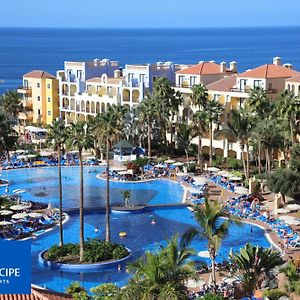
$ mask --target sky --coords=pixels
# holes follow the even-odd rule
[[[299,13],[300,9],[300,0],[253,0],[249,1],[235,0],[120,0],[46,0],[14,0],[6,1],[2,0],[0,6],[1,15],[0,20],[0,27],[44,27],[89,28],[155,28],[230,27],[275,26],[296,26],[300,25]]]

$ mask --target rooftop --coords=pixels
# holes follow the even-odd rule
[[[234,74],[229,76],[207,85],[207,89],[212,91],[229,92],[236,84],[236,79],[238,75],[236,74]]]
[[[287,79],[286,81],[291,82],[300,82],[300,74],[298,75],[297,75]]]
[[[239,75],[239,77],[256,78],[286,78],[294,76],[299,75],[300,73],[294,70],[280,65],[270,64],[265,64],[265,65],[257,67],[257,68],[250,70],[247,71]]]
[[[30,72],[25,74],[24,76],[23,74],[23,77],[32,78],[48,78],[53,79],[57,78],[53,75],[49,73],[42,70],[34,70]]]
[[[212,62],[202,62],[200,63],[183,69],[176,72],[178,74],[184,74],[203,75],[209,75],[218,74],[222,73],[219,64]],[[230,70],[226,70],[227,73]]]
[[[21,294],[0,295],[0,300],[61,300],[74,299],[70,295],[62,293],[51,291],[49,290],[36,287],[32,287],[31,292],[29,295]]]

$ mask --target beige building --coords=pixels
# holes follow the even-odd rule
[[[59,108],[58,85],[58,80],[52,75],[44,71],[39,70],[35,70],[28,73],[23,76],[23,87],[18,88],[18,92],[21,96],[23,105],[26,111],[20,114],[19,119],[23,121],[24,124],[32,123],[51,124],[53,120],[59,117]]]
[[[293,92],[294,95],[300,97],[300,74],[295,76],[294,76],[290,78],[285,81],[285,89],[289,91]]]

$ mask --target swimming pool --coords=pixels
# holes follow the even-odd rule
[[[164,244],[166,239],[177,233],[182,234],[191,226],[197,226],[190,211],[184,208],[163,208],[148,210],[131,214],[111,213],[112,242],[121,242],[132,250],[132,260],[143,255],[145,251],[158,249],[159,245]],[[78,281],[87,289],[105,282],[112,282],[122,286],[128,281],[128,274],[123,270],[119,272],[115,269],[92,273],[71,273],[47,269],[38,263],[38,254],[59,241],[59,231],[57,227],[50,232],[42,235],[32,242],[32,283],[63,292],[71,282]],[[7,175],[2,173],[2,177],[11,181],[11,190],[19,188],[30,189],[24,194],[24,198],[46,202],[50,200],[53,204],[57,203],[57,190],[56,168],[41,168],[39,169],[27,169],[7,171]],[[116,203],[122,199],[121,190],[127,189],[132,191],[133,198],[136,203],[169,203],[182,201],[183,188],[179,184],[166,180],[159,180],[136,184],[113,182],[111,186],[112,190],[112,201]],[[252,233],[250,224],[244,224],[240,226],[231,224],[228,237],[224,240],[220,254],[219,260],[226,258],[231,248],[237,250],[248,242],[266,247],[270,246],[261,228],[254,226]],[[78,168],[63,168],[63,176],[67,177],[64,183],[64,207],[76,207],[78,202],[79,181]],[[104,192],[105,182],[96,178],[96,173],[91,174],[86,171],[85,176],[86,195],[88,205],[96,205],[103,206],[105,194]],[[100,210],[85,213],[85,238],[104,238],[105,232],[105,216]],[[74,213],[64,227],[65,233],[65,242],[78,242],[79,222],[78,214]],[[206,241],[200,238],[192,243],[197,252],[206,249]],[[47,197],[34,197],[35,191],[41,188],[47,192]],[[128,233],[126,238],[120,238],[118,234],[124,230]],[[93,232],[96,225],[101,230],[97,233]],[[156,220],[156,224],[151,224],[152,217]],[[195,257],[197,261],[206,259]]]

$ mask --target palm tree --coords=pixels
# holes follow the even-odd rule
[[[209,100],[208,99],[208,91],[205,86],[201,84],[196,84],[198,85],[194,85],[191,90],[192,90],[191,98],[193,105],[195,105],[198,109],[199,110],[205,110],[206,107]]]
[[[180,123],[182,124],[178,124],[177,131],[177,137],[178,145],[179,149],[181,146],[184,150],[186,155],[186,159],[188,167],[189,167],[189,157],[188,152],[191,142],[194,137],[193,132],[194,134],[194,127],[185,123]]]
[[[121,192],[123,196],[124,200],[124,207],[129,207],[129,200],[131,196],[131,192],[129,190],[125,190]]]
[[[223,105],[216,100],[212,99],[214,100],[209,101],[206,106],[207,119],[209,124],[210,136],[210,149],[209,160],[209,164],[212,165],[213,151],[213,123],[217,123],[217,125],[220,121],[220,118],[224,111],[224,109]]]
[[[283,263],[280,252],[273,250],[269,248],[265,249],[262,247],[254,246],[247,243],[244,248],[241,249],[239,253],[234,253],[229,256],[232,266],[238,276],[241,280],[244,289],[248,296],[252,296],[255,289],[260,289],[263,278],[268,277],[270,271],[276,267],[282,265]]]
[[[15,146],[18,139],[18,135],[16,131],[12,128],[8,119],[7,116],[2,113],[0,113],[0,151],[2,151],[7,154],[6,155],[8,160],[10,160],[10,158],[9,151],[12,150],[14,146]]]
[[[18,93],[15,91],[8,91],[0,97],[0,105],[3,111],[7,116],[8,118],[12,118],[15,121],[19,113],[23,111],[23,106],[20,98]]]
[[[245,104],[246,108],[249,108],[252,113],[260,119],[267,117],[272,110],[272,104],[270,100],[268,98],[264,89],[260,87],[255,87],[250,91],[250,95]]]
[[[71,123],[68,129],[68,146],[77,148],[78,152],[79,159],[80,173],[80,206],[79,204],[80,211],[80,243],[79,241],[80,247],[80,261],[83,262],[84,248],[84,194],[83,171],[83,165],[82,152],[84,149],[88,149],[93,147],[93,140],[89,132],[88,124],[85,122],[79,122],[75,123]]]
[[[141,122],[146,122],[147,126],[147,139],[148,157],[151,157],[151,153],[152,149],[151,150],[152,131],[152,127],[155,115],[156,115],[156,99],[150,95],[148,94],[145,99],[144,99],[140,105],[140,111],[139,118]]]
[[[109,162],[110,164],[109,152],[111,145],[112,140],[121,132],[122,118],[127,110],[120,105],[111,105],[105,113],[102,113],[97,116],[97,124],[95,128],[96,135],[100,136],[105,140],[106,148],[106,241],[110,243],[110,198],[109,175]]]
[[[59,195],[59,209],[60,215],[59,219],[60,233],[60,246],[63,246],[64,242],[63,241],[63,228],[62,219],[63,209],[62,188],[61,163],[61,154],[62,148],[65,143],[67,139],[66,132],[66,128],[64,123],[60,120],[56,120],[55,122],[54,120],[52,125],[48,126],[47,140],[52,144],[57,151],[58,157],[58,173]]]
[[[216,291],[215,261],[223,240],[228,233],[229,226],[231,222],[237,222],[234,218],[229,215],[222,207],[221,203],[214,201],[210,201],[206,198],[204,206],[195,206],[194,211],[194,216],[200,227],[201,228],[191,228],[184,234],[183,239],[183,243],[189,244],[191,240],[197,236],[206,237],[208,244],[208,250],[211,261],[212,270],[211,273],[212,283],[214,291]],[[224,222],[220,223],[220,218],[224,217],[227,218]]]
[[[280,96],[277,103],[277,110],[279,114],[279,116],[286,120],[286,122],[288,122],[290,129],[290,135],[292,146],[294,146],[295,140],[295,134],[299,134],[300,122],[300,101],[299,97],[295,97],[293,93],[288,91],[284,91]]]
[[[164,299],[168,300],[175,299],[187,299],[188,293],[185,283],[188,278],[195,278],[196,275],[193,261],[189,258],[196,253],[195,252],[178,241],[178,236],[176,235],[167,241],[167,245],[165,247],[161,246],[161,250],[155,253],[147,252],[144,257],[139,259],[128,267],[129,272],[135,275],[129,280],[129,284],[122,290],[120,299],[130,299],[134,300],[143,299],[151,299],[155,300]]]

